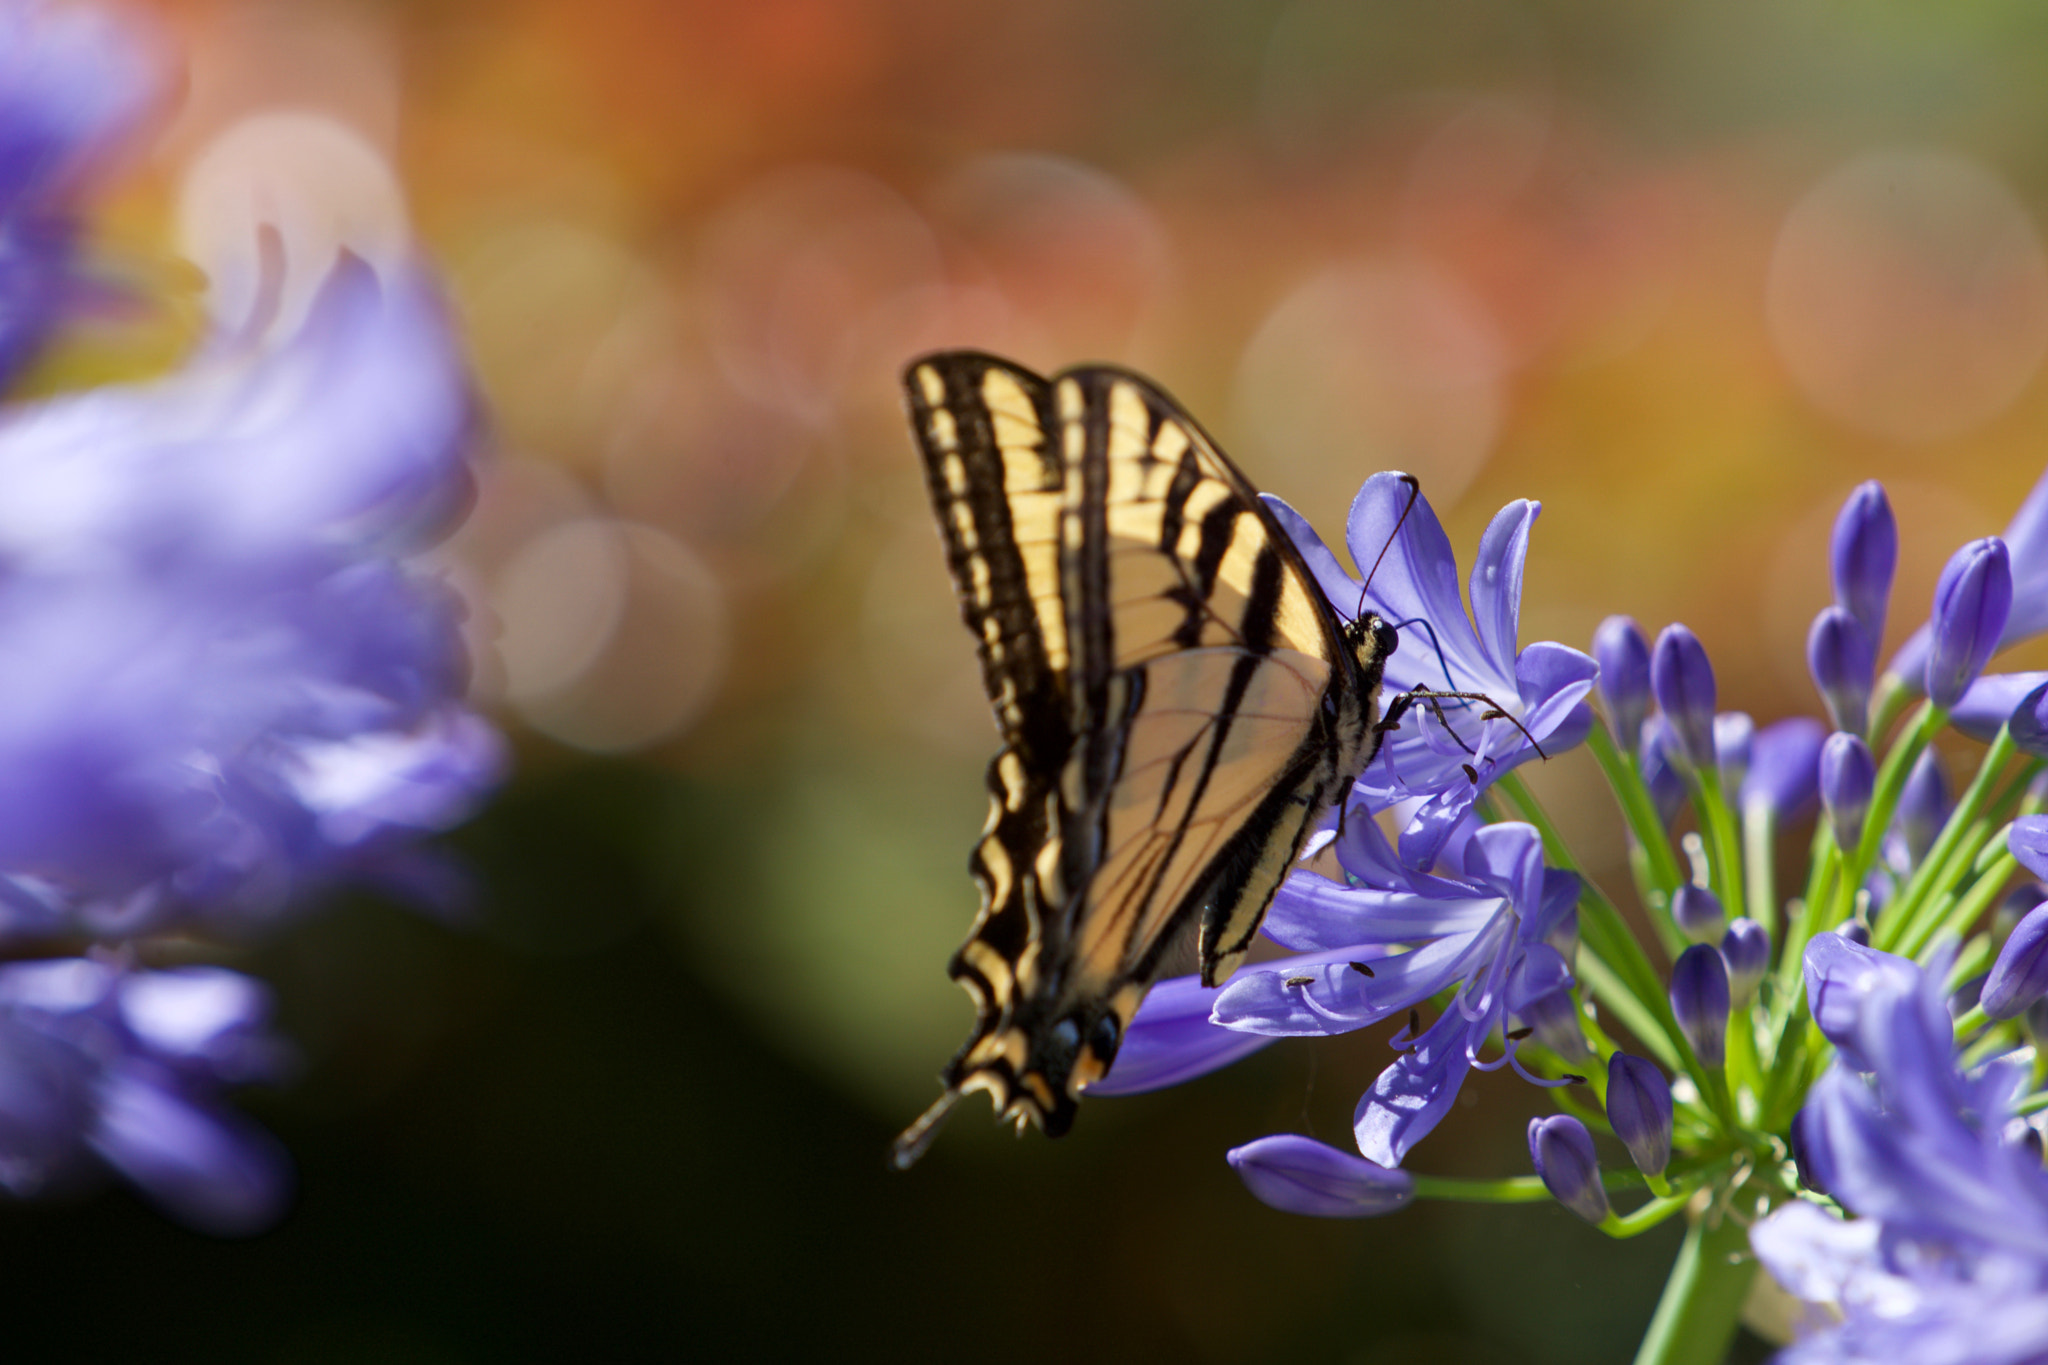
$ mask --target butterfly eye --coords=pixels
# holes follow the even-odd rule
[[[1105,1065],[1113,1059],[1121,1042],[1121,1027],[1118,1018],[1112,1013],[1107,1013],[1097,1020],[1089,1035],[1089,1048]]]

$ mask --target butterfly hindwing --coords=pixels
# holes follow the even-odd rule
[[[990,768],[991,818],[971,861],[984,908],[951,968],[977,1002],[976,1030],[945,1072],[946,1096],[898,1142],[898,1162],[913,1161],[940,1115],[961,1092],[987,1088],[999,1110],[1062,1132],[1081,1089],[1104,1073],[1143,995],[1177,945],[1194,938],[1203,979],[1217,983],[1239,962],[1312,821],[1369,755],[1375,694],[1391,630],[1347,636],[1291,543],[1246,481],[1174,402],[1140,377],[1102,366],[1068,370],[1049,381],[985,354],[947,353],[915,362],[906,376],[912,415],[966,625],[975,633],[1003,746]]]

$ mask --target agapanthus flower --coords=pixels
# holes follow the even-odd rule
[[[1362,600],[1401,631],[1401,645],[1386,666],[1383,697],[1423,688],[1484,694],[1504,715],[1486,720],[1486,703],[1451,701],[1413,706],[1359,781],[1355,793],[1373,810],[1418,801],[1399,839],[1401,859],[1411,868],[1428,869],[1477,798],[1501,775],[1543,752],[1554,755],[1582,742],[1593,718],[1585,699],[1599,670],[1590,656],[1561,644],[1542,641],[1517,650],[1523,566],[1539,504],[1519,499],[1502,508],[1483,533],[1469,581],[1470,617],[1458,592],[1458,561],[1427,498],[1412,496],[1411,485],[1393,472],[1369,477],[1352,504],[1345,537],[1355,563],[1374,574],[1368,590],[1348,574],[1306,520],[1275,497],[1266,500],[1293,538],[1330,601],[1348,606]]]
[[[340,875],[405,879],[412,838],[463,818],[502,763],[497,735],[462,703],[466,676],[457,599],[418,559],[470,497],[471,397],[446,319],[423,275],[408,271],[383,280],[359,260],[341,259],[297,333],[259,349],[217,348],[158,383],[84,391],[0,412],[0,654],[15,662],[0,674],[0,936],[80,931],[116,939],[196,920],[221,928],[260,922]]]
[[[71,958],[0,965],[0,1186],[19,1197],[76,1184],[102,1169],[117,1173],[173,1217],[201,1230],[232,1236],[262,1230],[281,1213],[291,1187],[289,1162],[274,1139],[219,1103],[227,1087],[280,1078],[290,1055],[267,1031],[271,1003],[267,988],[245,976],[216,966],[139,971],[110,960]]]
[[[79,203],[111,156],[160,93],[162,78],[152,43],[132,19],[91,7],[26,0],[0,0],[0,387],[11,381],[65,312],[88,291],[75,263]]]
[[[1455,830],[1433,873],[1416,873],[1401,863],[1374,822],[1358,819],[1347,828],[1337,851],[1351,886],[1298,871],[1284,884],[1268,916],[1266,931],[1275,941],[1310,956],[1243,969],[1217,993],[1211,1019],[1227,1029],[1268,1036],[1321,1036],[1351,1031],[1413,1009],[1447,988],[1456,992],[1439,1018],[1419,1034],[1395,1039],[1403,1051],[1362,1098],[1355,1116],[1355,1135],[1364,1157],[1391,1167],[1442,1118],[1470,1068],[1512,1065],[1525,1076],[1512,1039],[1492,1061],[1480,1061],[1480,1050],[1511,1016],[1570,986],[1578,878],[1543,867],[1541,843],[1533,827],[1513,823]]]
[[[2002,649],[2048,631],[2048,474],[2043,474],[2001,536],[2008,556],[2011,589],[2010,608],[1997,635],[1995,649]],[[1924,690],[1924,677],[1933,643],[1932,622],[1917,629],[1887,664],[1885,672],[1894,683],[1915,692]]]
[[[2013,1140],[2006,1124],[2027,1080],[2025,1064],[2000,1060],[1966,1070],[1959,1062],[1937,970],[1820,935],[1807,956],[1808,981],[1827,992],[1826,1029],[1841,1048],[1840,1059],[1812,1088],[1795,1130],[1816,1182],[1857,1220],[1844,1223],[1809,1203],[1795,1201],[1756,1225],[1751,1240],[1763,1264],[1786,1289],[1826,1311],[1781,1359],[1791,1365],[1819,1362],[1943,1361],[1963,1365],[2016,1365],[2048,1354],[2048,1179],[2037,1148]]]

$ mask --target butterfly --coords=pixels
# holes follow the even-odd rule
[[[1374,756],[1411,694],[1380,716],[1381,677],[1400,636],[1376,612],[1339,613],[1254,488],[1183,408],[1144,377],[1109,366],[1074,367],[1047,379],[995,356],[961,350],[921,357],[905,370],[908,408],[964,621],[973,636],[1003,745],[988,768],[989,819],[969,862],[983,900],[969,937],[948,966],[977,1007],[972,1034],[942,1073],[943,1094],[891,1146],[897,1168],[916,1162],[953,1105],[966,1093],[988,1091],[999,1115],[1058,1137],[1071,1126],[1082,1091],[1106,1074],[1149,986],[1190,944],[1204,985],[1219,985],[1244,958],[1272,899],[1307,839]]]

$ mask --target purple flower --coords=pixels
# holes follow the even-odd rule
[[[1605,1220],[1610,1210],[1590,1134],[1581,1121],[1566,1114],[1531,1120],[1527,1131],[1532,1164],[1550,1194],[1587,1222],[1597,1224]]]
[[[1687,796],[1684,780],[1677,767],[1677,738],[1666,717],[1658,713],[1644,722],[1639,753],[1639,770],[1661,821],[1668,827],[1676,817]]]
[[[467,504],[473,416],[469,389],[440,302],[417,273],[382,281],[361,262],[343,258],[301,328],[268,350],[217,350],[156,385],[84,391],[0,414],[0,653],[17,662],[0,680],[0,936],[78,930],[118,939],[195,920],[226,929],[256,924],[338,877],[396,877],[415,837],[460,821],[495,780],[504,760],[498,736],[462,704],[467,671],[454,595],[416,560]]]
[[[1650,1177],[1660,1175],[1669,1162],[1674,1115],[1673,1098],[1668,1080],[1652,1062],[1617,1050],[1610,1058],[1606,1110],[1611,1127],[1629,1151],[1637,1168]]]
[[[1940,1360],[1966,1365],[2017,1365],[2048,1353],[2048,1180],[2036,1148],[2008,1136],[2008,1119],[2026,1081],[2024,1064],[1997,1060],[1967,1073],[1959,1068],[1938,976],[1904,959],[1865,950],[1854,965],[1837,957],[1830,979],[1832,1028],[1849,1042],[1835,1066],[1814,1085],[1795,1130],[1806,1162],[1831,1195],[1858,1218],[1844,1224],[1805,1202],[1785,1206],[1754,1228],[1751,1245],[1781,1286],[1828,1312],[1782,1359],[1798,1362]]]
[[[17,1196],[33,1195],[46,1184],[102,1167],[124,1177],[173,1218],[206,1232],[238,1236],[263,1230],[281,1214],[291,1188],[289,1164],[274,1139],[219,1105],[220,1092],[229,1086],[278,1077],[289,1057],[267,1031],[270,997],[260,983],[214,966],[139,972],[94,959],[64,959],[0,965],[0,1184]]]
[[[1902,872],[1917,866],[1930,850],[1947,820],[1953,805],[1946,774],[1937,750],[1931,746],[1922,751],[1902,788],[1892,827],[1898,847],[1887,851],[1895,869]]]
[[[1769,968],[1770,946],[1768,932],[1761,923],[1745,916],[1731,922],[1720,944],[1721,954],[1729,976],[1732,1008],[1740,1010],[1748,1005]]]
[[[1323,1217],[1368,1217],[1392,1212],[1407,1205],[1413,1199],[1413,1179],[1405,1171],[1390,1169],[1303,1136],[1286,1134],[1264,1137],[1229,1151],[1227,1159],[1253,1194],[1263,1202],[1284,1212]]]
[[[2038,878],[2048,879],[2048,816],[2030,815],[2015,819],[2008,833],[2007,844],[2012,856]]]
[[[1378,565],[1366,601],[1401,631],[1402,645],[1386,666],[1385,696],[1423,687],[1487,695],[1506,716],[1483,721],[1484,703],[1453,701],[1413,707],[1359,781],[1357,791],[1375,811],[1409,799],[1421,801],[1400,837],[1401,858],[1412,868],[1429,868],[1476,799],[1496,777],[1535,756],[1532,740],[1553,756],[1581,743],[1593,719],[1584,701],[1599,669],[1589,656],[1557,643],[1541,642],[1516,650],[1523,565],[1539,504],[1518,499],[1501,509],[1483,534],[1470,579],[1471,617],[1457,591],[1458,566],[1447,537],[1426,498],[1417,498],[1404,521],[1411,486],[1391,472],[1368,478],[1351,507],[1346,540],[1356,564]],[[1291,535],[1332,603],[1359,602],[1362,591],[1304,519],[1278,499],[1266,501]]]
[[[1982,741],[1989,742],[2001,727],[2010,724],[2012,741],[2023,751],[2033,757],[2048,757],[2048,672],[2033,671],[2016,673],[1982,675],[1973,682],[1950,712],[1950,722],[1955,728]]]
[[[1652,690],[1677,740],[1677,749],[1694,767],[1704,767],[1716,760],[1715,723],[1716,680],[1702,643],[1686,626],[1675,624],[1666,627],[1660,634],[1651,655]]]
[[[1205,987],[1197,974],[1163,980],[1151,989],[1126,1032],[1109,1073],[1087,1089],[1090,1097],[1134,1094],[1175,1085],[1230,1064],[1272,1043],[1275,1037],[1225,1028],[1210,1021],[1214,1002],[1222,987]],[[1314,955],[1260,965],[1269,969],[1295,971],[1303,962],[1317,960]]]
[[[1897,560],[1897,532],[1895,520],[1882,486],[1872,480],[1858,486],[1845,502],[1834,526],[1831,542],[1831,567],[1837,603],[1857,621],[1870,650],[1874,651],[1882,640],[1889,596]],[[1837,725],[1845,730],[1862,728]]]
[[[13,380],[66,310],[89,291],[74,267],[77,207],[97,174],[163,91],[162,73],[150,34],[130,17],[79,5],[44,4],[34,0],[0,0],[0,387]]]
[[[1722,712],[1715,716],[1713,726],[1715,758],[1724,790],[1732,797],[1741,787],[1748,775],[1753,755],[1756,729],[1752,716],[1742,712]]]
[[[1836,730],[1860,735],[1866,727],[1868,703],[1874,682],[1875,648],[1857,617],[1841,606],[1829,606],[1818,613],[1808,636],[1807,653],[1810,672]]]
[[[1819,787],[1822,803],[1839,848],[1854,849],[1859,841],[1874,789],[1876,774],[1875,760],[1866,743],[1856,735],[1839,731],[1829,737],[1821,751],[1819,767]]]
[[[1638,624],[1630,617],[1617,615],[1606,618],[1595,630],[1592,653],[1599,666],[1598,688],[1617,741],[1626,749],[1633,750],[1638,742],[1641,726],[1650,704],[1649,646]]]
[[[1963,546],[1951,557],[1937,583],[1931,626],[1932,635],[1925,676],[1926,693],[1939,707],[1952,708],[1981,671],[1998,645],[2015,596],[2008,548],[1997,537],[1986,537]]]
[[[1751,760],[1736,797],[1739,807],[1746,812],[1762,806],[1779,822],[1799,817],[1812,805],[1817,793],[1819,759],[1826,732],[1819,722],[1802,716],[1778,721],[1756,732],[1751,745]]]
[[[1982,987],[1980,1002],[1989,1018],[2002,1020],[2016,1017],[2048,992],[2048,907],[2037,907],[2023,919],[2004,943]]]
[[[1703,1065],[1711,1069],[1723,1066],[1731,1006],[1730,982],[1726,966],[1716,946],[1697,942],[1683,951],[1673,966],[1669,991],[1670,1001],[1677,1023]]]
[[[1997,650],[2048,631],[2048,476],[2044,476],[2034,487],[2001,537],[2009,554],[2012,588],[2011,607],[1996,641]],[[1932,625],[1923,625],[1894,655],[1884,670],[1911,688],[1920,689],[1927,665],[1932,641]]]
[[[1404,1050],[1361,1100],[1354,1120],[1360,1150],[1369,1160],[1392,1167],[1442,1118],[1471,1067],[1519,1066],[1514,1039],[1493,1062],[1477,1061],[1482,1046],[1506,1019],[1572,983],[1565,953],[1574,948],[1577,877],[1543,867],[1540,837],[1526,824],[1504,824],[1455,831],[1434,873],[1414,873],[1399,860],[1374,822],[1363,818],[1349,823],[1337,853],[1354,886],[1297,871],[1283,886],[1265,922],[1267,935],[1304,956],[1242,970],[1216,994],[1211,1020],[1225,1028],[1267,1036],[1318,1036],[1348,1032],[1413,1009],[1444,990],[1455,990],[1451,1003],[1421,1036],[1397,1038]]]
[[[1706,887],[1688,884],[1679,888],[1672,897],[1671,912],[1675,924],[1686,937],[1696,943],[1712,942],[1722,936],[1726,923],[1725,910],[1720,900]]]

